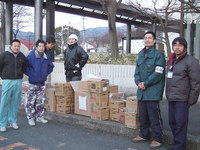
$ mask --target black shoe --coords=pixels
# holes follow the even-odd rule
[[[174,146],[172,145],[170,146],[169,146],[165,149],[170,150],[174,150]]]

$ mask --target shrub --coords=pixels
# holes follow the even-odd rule
[[[89,58],[88,63],[93,64],[116,64],[127,65],[131,65],[136,64],[137,56],[138,55],[130,54],[120,54],[118,59],[114,57],[110,54],[106,53],[93,53],[89,55]]]
[[[114,57],[110,54],[106,53],[91,53],[93,54],[89,54],[89,58],[87,63],[94,64],[111,64],[128,65],[132,65],[136,64],[137,56],[138,55],[132,54],[119,54],[119,58],[118,59]],[[59,58],[61,59],[56,60],[56,62],[60,62],[64,61],[64,58]]]

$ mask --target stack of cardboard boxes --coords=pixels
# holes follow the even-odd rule
[[[131,96],[133,97],[127,97],[126,100],[126,105],[125,120],[125,126],[129,128],[136,129],[138,125],[138,101],[136,96]]]
[[[94,119],[101,120],[105,120],[109,119],[109,108],[108,104],[109,100],[108,96],[109,88],[109,80],[103,79],[91,79],[88,81],[90,94],[91,112],[91,118]]]
[[[55,89],[52,88],[46,89],[46,96],[48,100],[45,103],[45,107],[47,111],[57,112],[65,114],[68,113],[73,113],[73,111],[78,114],[91,117],[93,119],[101,120],[105,120],[109,119],[115,121],[125,124],[125,126],[129,128],[136,129],[138,125],[138,102],[136,96],[127,97],[125,102],[123,92],[118,92],[118,85],[109,85],[109,80],[105,79],[91,79],[87,81],[75,81],[68,83],[55,83]]]
[[[46,100],[44,102],[44,107],[46,111],[55,112],[56,112],[56,105],[55,92],[55,88],[48,88],[50,89],[46,89]]]
[[[118,123],[119,119],[119,110],[124,107],[124,102],[123,98],[124,94],[125,93],[119,92],[115,93],[110,93],[109,95],[109,99],[110,115],[110,120],[117,121]]]
[[[75,112],[74,111],[74,92],[70,84],[71,83],[56,83],[55,86],[55,91],[56,107],[56,112],[64,114],[71,113]]]

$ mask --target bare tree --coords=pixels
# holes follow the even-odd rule
[[[32,14],[29,10],[29,8],[21,5],[13,5],[13,30],[14,28],[13,32],[14,38],[17,38],[17,35],[20,29],[24,28],[25,26],[31,23],[33,19],[32,18]]]
[[[87,38],[89,42],[94,43],[95,43],[97,47],[99,47],[100,41],[100,39],[101,35],[94,33],[89,37]]]
[[[163,42],[166,44],[167,49],[167,53],[170,54],[171,54],[170,42],[169,41],[168,28],[169,26],[175,24],[173,23],[177,23],[177,20],[173,19],[173,15],[176,13],[180,13],[181,7],[180,2],[177,0],[166,0],[166,2],[162,7],[158,6],[159,4],[159,0],[152,0],[153,7],[151,8],[147,6],[147,7],[141,5],[141,4],[142,3],[137,0],[133,4],[133,2],[129,0],[129,3],[136,9],[143,14],[144,14],[150,18],[153,22],[156,19],[158,19],[163,29],[163,30],[165,37]]]
[[[118,6],[121,4],[122,0],[100,0],[99,2],[101,3],[103,11],[104,11],[108,18],[108,22],[109,32],[110,42],[111,52],[114,57],[118,58],[119,56],[119,52],[117,39],[116,24],[116,14]]]
[[[186,8],[185,11],[186,9],[185,13],[200,13],[200,9],[199,5],[196,5],[200,3],[200,2],[197,2],[197,0],[196,1],[194,0],[186,0],[188,1],[184,0],[177,0],[180,2],[184,4],[186,4],[185,7]]]
[[[141,28],[134,28],[136,29],[132,30],[131,35],[131,37],[142,38],[143,38],[144,34],[145,34],[145,30]]]

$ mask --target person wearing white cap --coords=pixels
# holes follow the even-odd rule
[[[81,71],[84,66],[87,62],[88,58],[88,55],[82,47],[77,44],[78,38],[76,34],[71,34],[68,39],[69,39],[69,43],[67,48],[64,53],[64,62],[65,70],[66,80],[67,82],[72,81],[78,81],[82,79],[82,75]]]

